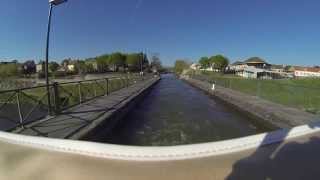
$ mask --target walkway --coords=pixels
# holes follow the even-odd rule
[[[14,133],[26,135],[48,137],[54,138],[69,139],[78,139],[74,135],[80,131],[84,129],[91,130],[98,126],[102,122],[112,115],[120,106],[129,102],[134,97],[148,87],[149,87],[160,79],[156,78],[153,78],[148,80],[139,82],[137,84],[133,85],[128,88],[125,88],[110,94],[110,95],[101,97],[74,107],[64,112],[60,115],[50,118],[39,121],[26,126],[22,129],[15,130]]]

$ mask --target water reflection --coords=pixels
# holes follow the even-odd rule
[[[146,97],[144,101],[139,104],[134,110],[127,115],[122,124],[117,127],[113,133],[103,139],[104,142],[116,144],[154,146],[161,146],[187,144],[195,143],[210,142],[251,135],[265,131],[265,128],[259,128],[252,124],[249,117],[236,111],[217,100],[210,98],[203,92],[177,79],[172,75],[164,75],[162,79]]]

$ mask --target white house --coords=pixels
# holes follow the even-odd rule
[[[36,65],[36,72],[39,73],[44,71],[44,63],[41,63],[40,61],[40,63]]]
[[[303,67],[294,67],[294,76],[297,77],[320,77],[320,68]]]
[[[228,68],[230,70],[237,71],[241,71],[248,67],[248,65],[246,63],[238,61],[237,61],[234,63],[229,65]]]
[[[75,70],[75,65],[74,64],[71,64],[67,65],[67,68],[69,72],[74,72]]]
[[[199,64],[195,63],[193,63],[190,67],[190,69],[195,70],[199,70],[201,66]]]
[[[245,78],[252,78],[257,79],[259,77],[259,73],[261,73],[265,72],[265,70],[257,68],[250,66],[245,68],[244,68],[241,74],[238,74],[241,76]]]

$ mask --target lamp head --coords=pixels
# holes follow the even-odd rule
[[[69,0],[49,0],[49,3],[55,5],[55,6],[59,5],[68,1]]]

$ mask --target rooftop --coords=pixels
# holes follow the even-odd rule
[[[266,61],[258,57],[254,57],[250,58],[249,59],[245,61],[243,61],[247,64],[255,63],[268,64]]]
[[[320,68],[314,67],[307,67],[297,66],[293,66],[294,70],[298,71],[302,71],[315,72],[320,72]]]
[[[233,65],[244,65],[246,63],[239,61],[237,61],[232,64]]]

